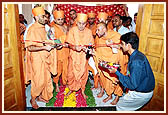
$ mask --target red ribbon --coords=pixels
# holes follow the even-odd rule
[[[71,44],[71,46],[85,46],[86,47],[91,46],[95,48],[96,47],[109,47],[105,44],[101,44],[91,45],[75,45]],[[26,42],[30,42],[43,43],[47,43],[49,42],[41,41],[37,41],[25,40],[21,40],[22,43]],[[118,43],[114,43],[108,45],[118,45],[122,42]],[[55,43],[52,45],[64,45],[61,43]],[[55,38],[54,40],[56,40]]]

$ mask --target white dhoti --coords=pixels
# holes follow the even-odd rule
[[[150,93],[145,93],[133,91],[128,91],[127,95],[126,93],[123,97],[121,97],[116,105],[117,112],[118,111],[132,111],[136,110],[140,108],[144,105],[151,99],[153,95],[153,91],[149,92]]]

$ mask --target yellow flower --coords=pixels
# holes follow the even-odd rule
[[[111,66],[113,66],[113,63],[109,62],[108,64]]]
[[[64,96],[64,102],[63,107],[76,107],[76,95],[75,97],[76,93],[74,92],[72,93],[68,96]],[[69,88],[65,88],[65,92],[64,95],[65,95],[70,91]]]

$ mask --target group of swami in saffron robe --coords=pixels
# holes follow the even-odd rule
[[[90,70],[93,74],[94,82],[94,89],[98,88],[101,90],[97,96],[99,98],[103,96],[105,91],[108,97],[103,100],[104,104],[112,98],[112,94],[116,95],[115,99],[110,103],[115,105],[123,93],[123,88],[119,82],[116,83],[117,79],[118,79],[115,74],[110,74],[108,70],[107,71],[100,69],[98,62],[102,60],[113,63],[116,63],[120,65],[120,72],[125,75],[127,71],[128,55],[125,55],[120,47],[120,37],[121,35],[118,31],[122,25],[119,15],[115,15],[112,20],[112,12],[99,12],[97,17],[98,19],[98,23],[95,23],[95,13],[89,11],[88,14],[80,13],[76,13],[76,11],[72,10],[69,12],[71,17],[69,24],[65,23],[64,11],[60,10],[53,11],[54,20],[48,24],[48,18],[43,7],[36,7],[32,9],[32,13],[34,17],[35,22],[30,26],[26,29],[25,33],[24,46],[25,50],[24,54],[25,58],[24,64],[25,76],[25,83],[31,82],[31,98],[30,102],[33,108],[38,109],[39,107],[36,101],[41,101],[47,103],[53,96],[53,83],[55,83],[56,88],[56,92],[59,92],[59,87],[58,83],[60,79],[62,83],[71,90],[64,96],[69,96],[73,92],[80,90],[85,100],[89,97],[84,93],[86,84],[88,79],[88,74]],[[47,24],[50,28],[50,37],[48,37],[48,32],[44,29]],[[113,52],[113,48],[117,48],[117,52]],[[91,57],[86,58],[88,54]],[[119,26],[115,26],[118,22]],[[92,45],[92,48],[87,47]]]

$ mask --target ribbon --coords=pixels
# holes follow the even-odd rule
[[[93,48],[102,47],[110,47],[105,44],[101,44],[91,45],[76,45],[70,44],[68,45],[75,46],[83,46],[87,47],[92,46]],[[43,44],[45,43],[48,44],[46,43],[50,44],[51,44],[51,43],[43,41],[35,41],[25,40],[21,40],[21,43],[25,44],[23,43],[26,42],[30,42],[43,43]],[[60,45],[64,46],[64,44],[60,43],[53,43],[53,45]],[[118,43],[114,43],[108,45],[118,45],[122,42]],[[58,39],[53,39],[56,40]]]

